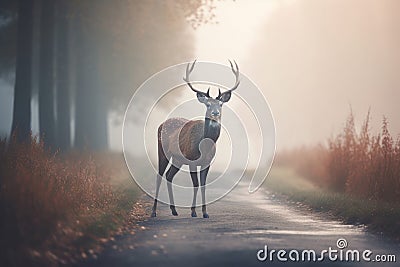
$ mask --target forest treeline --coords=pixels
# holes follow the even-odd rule
[[[194,50],[193,28],[207,21],[211,10],[206,1],[108,0],[2,0],[0,6],[0,78],[14,85],[14,100],[11,136],[0,140],[0,222],[0,266],[49,266],[70,265],[88,257],[95,259],[106,243],[111,242],[116,234],[134,232],[137,223],[144,215],[144,208],[134,203],[140,194],[138,188],[132,185],[122,154],[105,151],[108,147],[109,112],[122,113],[135,89],[149,76],[164,67],[187,60]],[[39,136],[32,136],[32,116],[39,119]],[[38,104],[38,112],[31,106],[36,100]]]
[[[193,36],[193,27],[208,20],[211,9],[201,1],[146,1],[130,0],[118,1],[96,0],[81,1],[75,0],[3,0],[0,5],[0,40],[2,48],[0,54],[0,74],[2,78],[15,83],[12,130],[19,140],[29,142],[32,122],[31,105],[33,99],[37,99],[40,137],[48,147],[64,151],[74,147],[79,149],[102,150],[108,148],[108,115],[111,110],[122,111],[135,88],[150,75],[161,68],[189,59],[194,47]]]

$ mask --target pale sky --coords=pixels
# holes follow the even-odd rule
[[[400,97],[400,0],[344,0],[242,1],[218,1],[216,11],[217,25],[203,25],[197,31],[197,41],[196,58],[226,64],[228,59],[236,59],[243,73],[256,83],[261,88],[271,107],[277,127],[277,149],[281,149],[306,144],[324,143],[332,135],[338,133],[343,126],[351,107],[355,115],[357,125],[361,124],[369,108],[371,108],[372,121],[371,126],[373,132],[380,131],[382,116],[387,116],[389,120],[389,128],[395,138],[400,132],[400,124],[398,120],[400,112],[398,101]]]
[[[263,27],[268,17],[275,9],[278,4],[275,0],[270,1],[256,0],[242,0],[232,1],[228,0],[226,1],[216,1],[215,6],[216,23],[201,25],[196,31],[196,46],[195,57],[204,61],[214,61],[226,64],[228,59],[234,59],[239,62],[245,58],[250,52],[256,36],[260,33],[261,27]]]
[[[252,51],[256,37],[261,31],[267,20],[269,15],[274,11],[277,5],[277,1],[240,1],[217,1],[215,11],[216,19],[216,23],[201,25],[196,31],[196,43],[195,58],[202,61],[208,61],[228,65],[228,60],[235,60],[238,64],[240,69],[245,72],[242,64]],[[259,126],[254,116],[260,116],[260,114],[254,114],[245,109],[245,105],[234,94],[229,103],[230,109],[231,107],[238,116],[242,117],[242,124],[247,132],[247,137],[249,144],[249,156],[255,155],[259,155],[263,143],[261,139]],[[219,159],[227,158],[229,150],[224,138],[222,136],[219,141],[219,145],[218,156],[215,163],[216,167],[220,165]],[[256,158],[249,158],[249,165],[253,167],[257,164]],[[229,123],[230,118],[225,113],[221,123]],[[236,92],[240,95],[240,90],[247,90],[243,86]],[[258,121],[264,118],[257,117]],[[211,92],[215,92],[212,87]]]

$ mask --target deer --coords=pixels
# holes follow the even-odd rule
[[[239,68],[236,62],[229,61],[231,69],[235,76],[235,83],[233,87],[222,93],[220,88],[217,98],[210,97],[210,88],[205,92],[195,89],[191,82],[189,77],[193,70],[196,62],[196,59],[192,64],[188,63],[186,69],[186,74],[183,79],[191,90],[196,93],[197,100],[206,106],[206,111],[204,120],[190,120],[183,118],[170,118],[163,122],[158,128],[158,172],[156,180],[156,189],[154,203],[152,210],[151,217],[156,217],[156,212],[160,185],[165,171],[169,163],[172,163],[166,173],[167,187],[172,215],[178,216],[174,203],[174,198],[172,188],[172,182],[174,177],[183,165],[188,165],[193,186],[193,199],[191,207],[191,217],[197,217],[196,208],[196,200],[199,186],[198,175],[198,168],[200,165],[200,179],[202,203],[202,210],[203,218],[209,218],[206,208],[206,200],[205,196],[206,188],[206,181],[211,163],[216,153],[216,143],[220,135],[221,129],[221,122],[222,106],[231,99],[232,92],[237,89],[240,83],[239,76]]]

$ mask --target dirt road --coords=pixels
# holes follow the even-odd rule
[[[367,263],[362,259],[358,262],[329,261],[327,252],[322,262],[313,263],[301,261],[301,256],[304,250],[315,250],[318,259],[322,250],[334,249],[338,250],[337,239],[344,238],[347,242],[347,247],[342,250],[345,256],[347,250],[359,250],[361,259],[363,250],[371,250],[370,260],[374,260],[376,255],[396,255],[396,261],[400,261],[400,245],[385,241],[383,237],[379,237],[366,232],[363,228],[350,225],[345,225],[322,214],[318,214],[284,203],[263,189],[250,196],[247,192],[245,186],[239,186],[227,196],[208,207],[210,219],[190,218],[190,209],[178,209],[179,217],[171,217],[169,208],[164,205],[159,205],[158,216],[141,223],[142,229],[134,235],[124,236],[118,239],[107,248],[105,252],[96,259],[91,259],[79,266],[111,266],[115,267],[124,266],[271,266],[326,266],[398,266],[398,263]],[[269,252],[273,250],[286,249],[286,254],[281,256],[288,259],[287,263],[279,261],[275,251],[273,261],[267,260],[262,262],[257,259],[257,252],[267,246]],[[293,262],[289,257],[289,252],[294,249],[299,251],[299,262]],[[292,258],[296,258],[296,253],[292,252]],[[124,247],[123,251],[118,251],[120,247]],[[198,215],[202,214],[199,208]],[[260,257],[265,256],[261,252]],[[336,255],[340,256],[338,251]]]

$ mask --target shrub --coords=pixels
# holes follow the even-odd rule
[[[388,120],[384,117],[382,123],[381,133],[375,135],[371,135],[369,127],[370,119],[369,111],[359,133],[356,131],[353,114],[350,113],[345,126],[342,132],[328,141],[328,148],[321,145],[310,148],[296,149],[292,151],[284,153],[277,157],[278,162],[283,163],[292,167],[300,174],[317,184],[337,192],[345,192],[350,195],[374,200],[393,201],[400,201],[400,137],[395,141],[388,131]]]
[[[79,245],[76,240],[93,233],[83,232],[106,217],[111,218],[118,212],[115,208],[119,201],[118,196],[112,189],[109,174],[96,164],[93,158],[89,156],[79,156],[69,157],[48,151],[42,142],[32,137],[29,143],[18,143],[15,138],[0,141],[0,210],[2,217],[0,224],[1,238],[1,259],[8,265],[23,265],[24,261],[29,253],[39,256],[43,251],[49,253],[54,260],[67,256],[68,248],[73,242],[79,251]],[[62,248],[60,254],[56,253],[57,248]],[[53,252],[49,252],[50,248]]]

